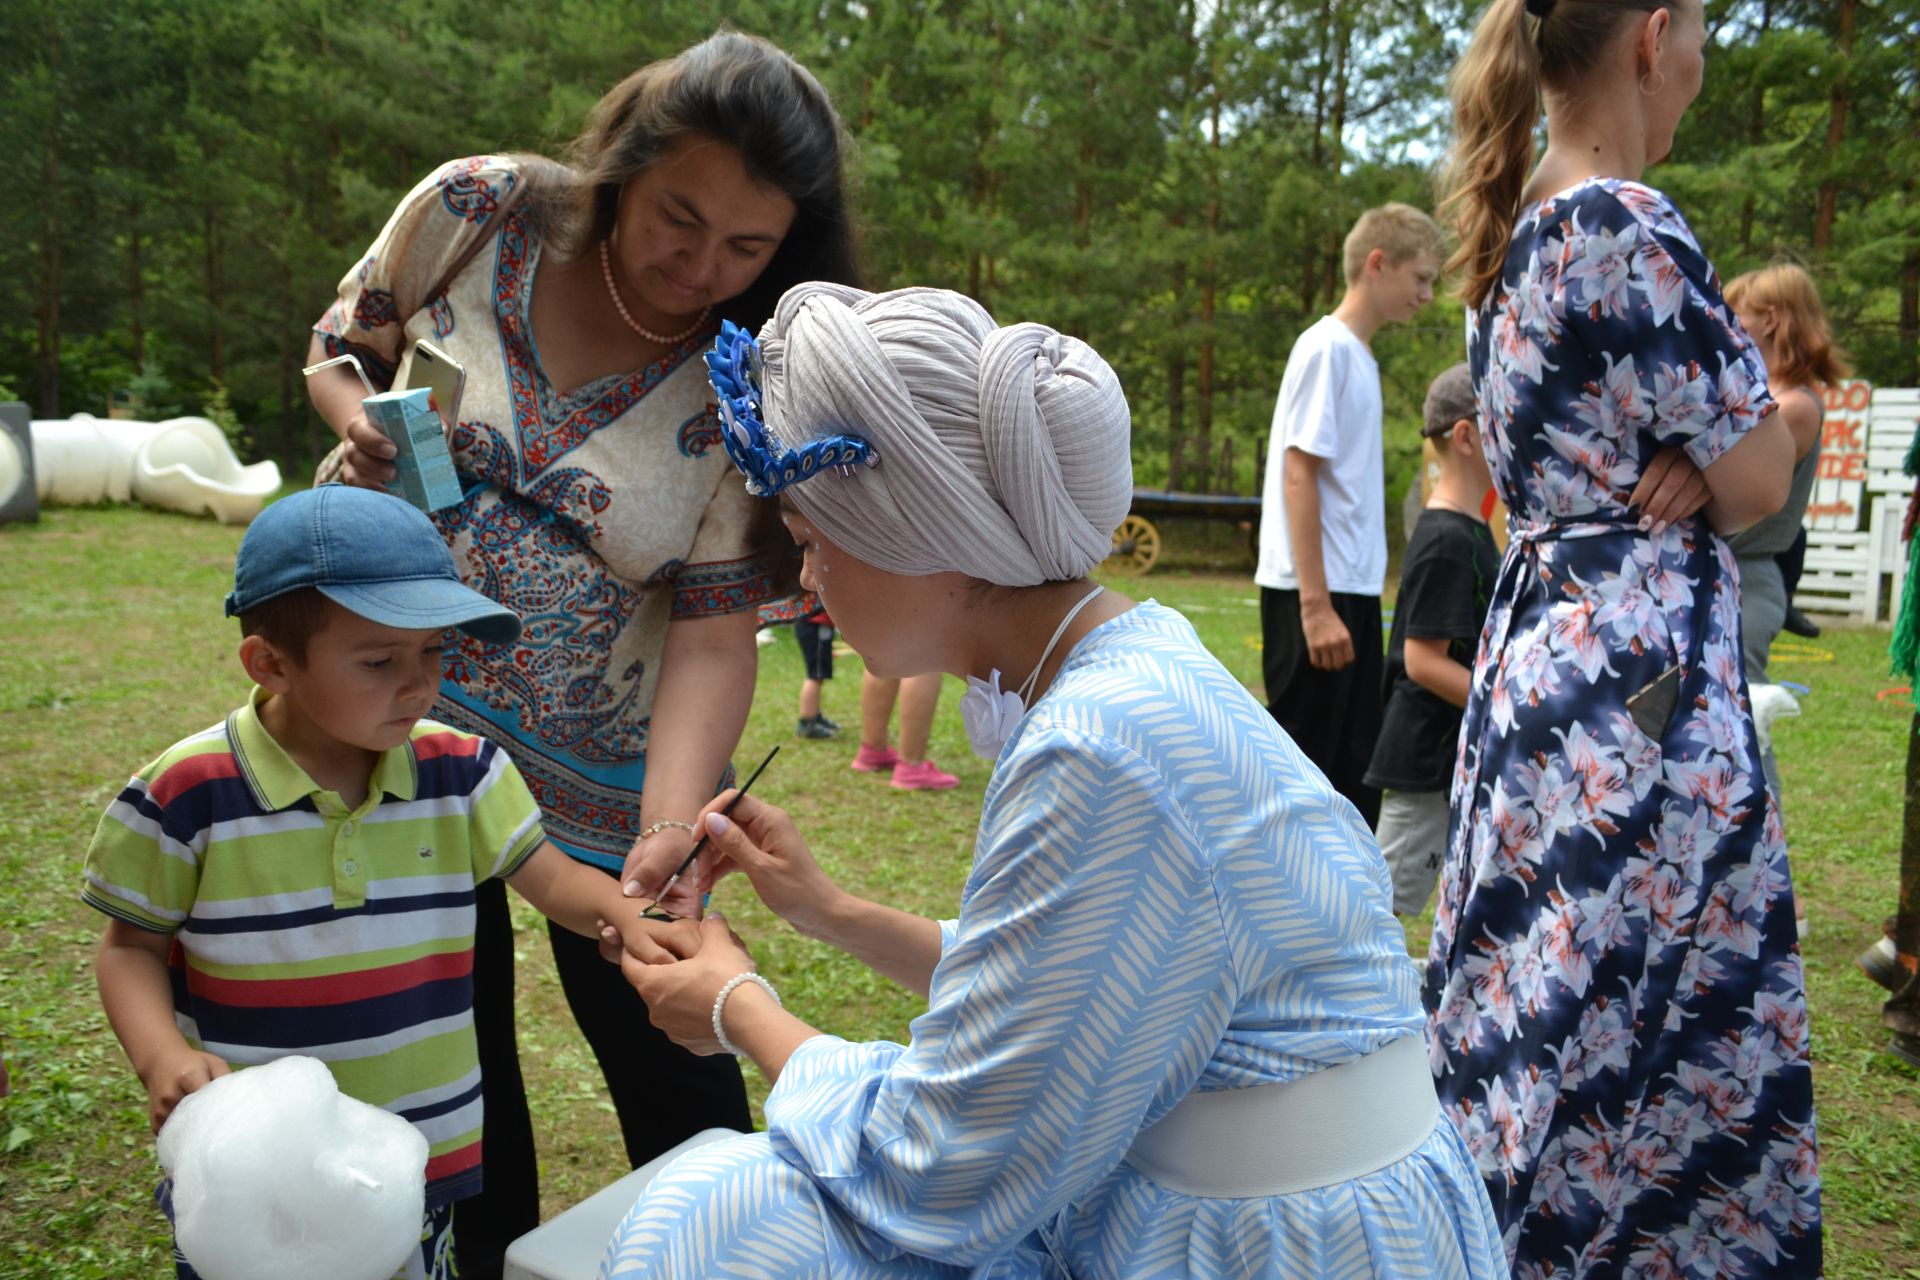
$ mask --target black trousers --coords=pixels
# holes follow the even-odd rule
[[[600,957],[596,943],[549,922],[549,935],[560,980],[574,1018],[589,1042],[606,1080],[620,1125],[630,1167],[639,1166],[699,1131],[716,1126],[751,1132],[751,1114],[737,1060],[725,1054],[702,1058],[676,1046],[650,1023],[645,1005],[614,966]],[[518,1059],[513,1006],[513,943],[504,885],[495,879],[478,888],[474,970],[475,1016],[485,1110],[482,1194],[459,1203],[456,1215],[455,1252],[460,1280],[500,1280],[507,1246],[539,1223],[538,1169],[529,1110]]]
[[[1261,588],[1263,666],[1269,712],[1334,787],[1354,805],[1371,830],[1378,822],[1381,792],[1364,781],[1382,724],[1384,663],[1379,597],[1332,592],[1331,605],[1350,632],[1356,660],[1336,672],[1313,668],[1301,621],[1299,592]]]

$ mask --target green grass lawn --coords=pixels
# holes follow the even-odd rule
[[[177,738],[214,722],[245,696],[234,624],[220,616],[240,530],[134,508],[47,511],[39,525],[0,527],[0,994],[0,1026],[14,1094],[0,1103],[0,1278],[158,1277],[167,1274],[164,1228],[147,1195],[156,1177],[143,1096],[100,1012],[90,967],[102,919],[77,901],[83,852],[101,808],[132,770]],[[1777,732],[1795,877],[1813,926],[1806,947],[1825,1182],[1830,1277],[1920,1277],[1920,1222],[1911,1203],[1920,1181],[1920,1079],[1884,1052],[1877,991],[1851,965],[1892,907],[1908,705],[1875,696],[1887,686],[1884,630],[1849,628],[1778,655],[1777,677],[1809,685],[1804,714]],[[763,650],[759,695],[737,759],[751,764],[777,742],[784,750],[755,790],[792,811],[829,871],[858,892],[927,914],[950,914],[964,877],[987,766],[967,749],[951,680],[935,729],[933,757],[963,780],[949,793],[907,794],[845,768],[854,744],[793,738],[800,661],[790,635]],[[545,1212],[554,1213],[623,1172],[617,1129],[591,1057],[567,1015],[534,913],[517,907],[522,1058],[541,1142]],[[902,1037],[920,1002],[842,956],[799,938],[760,909],[743,882],[727,882],[715,896],[793,1008],[819,1027],[853,1038]],[[1251,688],[1260,688],[1256,591],[1247,575],[1160,573],[1119,587],[1185,611],[1218,657]],[[845,657],[826,695],[826,712],[849,727],[857,721],[858,660]],[[1424,951],[1426,920],[1409,926],[1411,948]],[[748,1069],[756,1103],[766,1086]]]

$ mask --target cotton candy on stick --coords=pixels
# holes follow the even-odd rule
[[[182,1100],[157,1137],[160,1163],[172,1175],[176,1241],[204,1280],[255,1280],[263,1276],[327,1277],[331,1280],[389,1280],[420,1245],[428,1145],[415,1126],[393,1114],[340,1094],[328,1068],[315,1058],[294,1056],[220,1077]]]

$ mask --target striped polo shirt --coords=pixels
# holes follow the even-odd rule
[[[336,793],[319,788],[266,731],[257,712],[265,694],[257,688],[249,703],[215,726],[175,745],[133,777],[102,817],[87,857],[83,899],[116,919],[174,936],[168,959],[177,1025],[190,1043],[241,1067],[301,1053],[326,1061],[343,1093],[405,1117],[429,1140],[427,1206],[449,1204],[479,1191],[483,1095],[472,1018],[472,962],[476,883],[515,872],[545,839],[537,807],[508,755],[486,739],[422,720],[405,743],[380,755],[365,803],[350,812]]]

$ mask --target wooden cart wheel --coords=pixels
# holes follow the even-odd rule
[[[1150,571],[1156,562],[1160,552],[1161,542],[1158,531],[1151,521],[1139,515],[1129,514],[1115,531],[1112,538],[1112,550],[1102,566],[1106,571],[1128,575],[1142,575]]]

